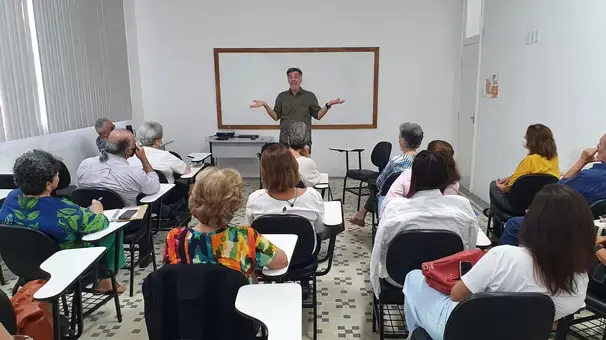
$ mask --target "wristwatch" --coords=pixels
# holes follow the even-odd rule
[[[327,103],[325,105],[325,107],[328,109],[332,108],[330,107],[332,106]]]

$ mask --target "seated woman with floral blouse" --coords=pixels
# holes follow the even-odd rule
[[[84,235],[103,230],[109,226],[109,221],[103,214],[103,206],[98,200],[93,200],[89,208],[83,208],[66,199],[51,197],[51,193],[58,187],[60,162],[49,153],[41,150],[35,150],[24,153],[16,160],[13,168],[14,180],[18,188],[10,192],[0,210],[0,223],[8,225],[21,225],[39,230],[47,235],[52,239],[63,249],[86,247],[90,245],[81,240]],[[119,268],[115,268],[115,235],[111,235],[98,242],[107,249],[101,260],[101,267],[105,269],[99,274],[101,278],[94,289],[102,294],[112,290],[112,280],[118,269],[125,265],[123,249],[119,249]],[[118,293],[124,292],[124,287],[116,283]],[[120,247],[122,248],[122,237],[120,233]]]
[[[228,226],[235,212],[243,206],[242,179],[237,171],[232,169],[220,169],[213,167],[209,167],[198,174],[192,191],[189,198],[189,206],[192,216],[198,220],[198,224],[192,228],[174,228],[168,233],[164,255],[164,264],[217,263],[238,271],[244,274],[251,282],[255,282],[254,269],[258,267],[267,267],[271,269],[281,269],[288,265],[286,254],[267,239],[249,226]]]

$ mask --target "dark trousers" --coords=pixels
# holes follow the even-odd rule
[[[519,230],[522,223],[525,217],[511,217],[506,223],[504,229],[499,241],[501,245],[507,245],[518,246],[519,242],[518,237]]]
[[[512,211],[511,205],[507,196],[507,194],[499,190],[496,185],[496,181],[491,181],[489,189],[490,205],[491,207],[496,206],[500,210],[508,211]]]
[[[378,203],[378,197],[377,199],[378,189],[376,185],[377,184],[370,184],[369,186],[369,190],[370,194],[365,203],[364,208],[367,212],[374,212],[375,207]]]

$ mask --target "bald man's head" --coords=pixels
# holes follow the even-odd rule
[[[107,154],[111,154],[122,157],[127,158],[131,157],[134,153],[133,151],[135,147],[135,139],[133,135],[129,130],[123,129],[114,129],[109,135],[106,143],[105,150],[103,150],[100,159],[102,161],[106,161],[108,157]]]

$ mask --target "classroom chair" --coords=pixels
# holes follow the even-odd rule
[[[558,182],[558,178],[548,174],[532,174],[522,176],[515,181],[507,194],[508,204],[504,205],[497,204],[496,202],[490,202],[490,209],[487,215],[488,219],[487,224],[487,234],[491,233],[498,238],[501,236],[504,224],[511,218],[525,215],[525,211],[530,205],[536,193],[546,185],[553,184]],[[491,222],[494,222],[492,228],[491,227]]]
[[[370,185],[374,185],[375,180],[388,163],[390,157],[392,146],[390,142],[383,141],[376,144],[371,153],[371,162],[377,167],[377,171],[374,170],[362,169],[361,162],[361,152],[365,149],[359,149],[349,150],[333,148],[330,150],[346,153],[346,173],[344,179],[343,192],[342,196],[343,204],[345,204],[345,193],[350,192],[358,197],[357,204],[357,210],[359,210],[361,197],[370,195]],[[349,153],[350,151],[358,153],[358,169],[349,169]],[[356,187],[347,187],[347,180],[348,178],[359,181],[359,185]]]
[[[302,308],[312,308],[313,340],[317,339],[317,276],[318,261],[317,256],[321,247],[321,243],[314,230],[310,222],[305,218],[298,215],[287,214],[283,215],[273,215],[269,214],[258,218],[253,222],[251,227],[262,234],[293,234],[298,236],[297,242],[290,262],[288,272],[282,277],[278,278],[261,276],[259,280],[266,281],[276,281],[280,282],[289,281],[297,281],[305,283],[311,282],[311,292],[310,290],[311,301],[304,299]],[[315,241],[318,245],[314,248]]]
[[[143,282],[143,293],[145,305],[144,311],[147,330],[150,340],[181,339],[205,339],[250,340],[255,339],[256,333],[255,322],[236,311],[235,304],[238,290],[249,283],[242,273],[219,264],[209,264],[180,264],[166,265],[148,275]]]
[[[373,332],[379,331],[380,340],[387,338],[407,338],[408,332],[404,326],[404,333],[393,332],[386,334],[385,329],[385,318],[387,318],[392,327],[399,320],[404,321],[403,315],[387,305],[396,305],[400,306],[404,304],[402,289],[406,275],[414,269],[421,269],[422,263],[439,259],[454,254],[463,250],[463,243],[460,237],[456,233],[446,230],[419,230],[404,231],[395,236],[388,246],[385,265],[390,279],[380,279],[380,292],[377,297],[373,291]]]
[[[457,305],[449,317],[446,325],[443,340],[483,340],[487,339],[496,340],[547,340],[550,335],[553,323],[555,311],[553,302],[547,295],[538,293],[480,293],[472,295]],[[420,328],[413,331],[411,340],[433,340],[424,329]]]
[[[53,254],[60,250],[59,245],[47,235],[36,229],[17,225],[0,225],[0,252],[8,268],[19,278],[13,289],[12,294],[16,294],[18,289],[30,281],[41,279],[48,280],[49,274],[40,269],[40,265]],[[61,298],[63,307],[63,313],[65,317],[70,319],[70,326],[66,333],[71,338],[78,338],[83,332],[83,319],[90,315],[106,303],[114,299],[118,321],[122,322],[122,318],[118,294],[115,290],[100,300],[95,298],[94,301],[99,301],[83,313],[82,292],[93,293],[92,289],[83,288],[96,282],[98,277],[97,273],[98,269],[96,265],[81,277],[81,285],[70,288]],[[73,294],[71,302],[72,307],[70,317],[66,294]],[[27,245],[26,249],[22,245]]]
[[[130,256],[130,263],[123,269],[128,269],[130,277],[129,294],[132,297],[134,293],[134,285],[135,267],[142,261],[151,255],[153,268],[155,271],[157,267],[151,231],[151,220],[146,217],[151,215],[149,208],[145,216],[142,220],[131,221],[129,226],[126,226],[123,230],[123,236],[124,250],[129,252]],[[123,200],[115,193],[109,190],[88,188],[75,189],[72,195],[73,202],[83,207],[88,207],[93,199],[97,199],[102,196],[102,202],[105,210],[116,209],[120,209],[124,207]],[[139,256],[135,262],[135,251],[139,251],[141,242],[149,242],[149,253]],[[144,240],[145,237],[149,237],[147,241]],[[137,223],[139,228],[134,228]]]

